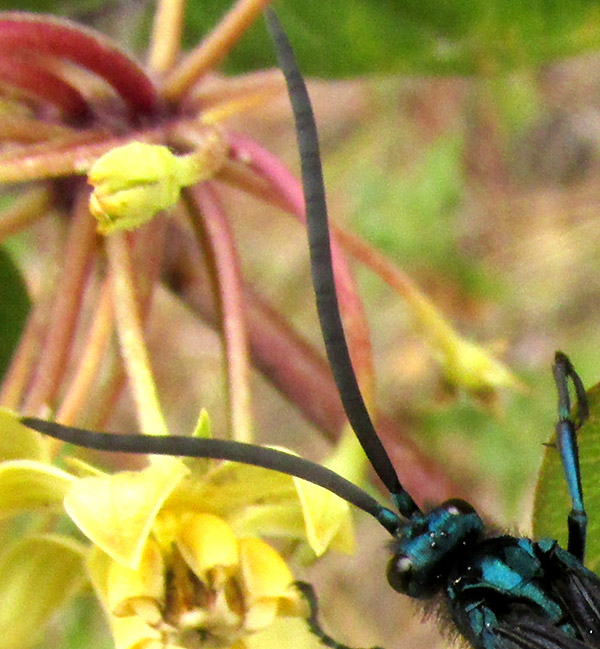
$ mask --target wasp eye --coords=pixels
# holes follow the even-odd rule
[[[389,560],[387,570],[387,580],[391,587],[398,592],[406,594],[409,590],[413,573],[413,563],[411,559],[404,555],[396,555]]]
[[[445,501],[441,507],[449,514],[454,515],[463,515],[475,513],[475,510],[471,504],[461,499],[456,498]]]

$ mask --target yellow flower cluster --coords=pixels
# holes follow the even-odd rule
[[[270,546],[258,538],[237,538],[231,527],[222,519],[212,514],[194,513],[157,522],[160,531],[146,542],[139,566],[133,569],[115,561],[99,550],[93,551],[89,562],[92,579],[108,612],[117,649],[129,649],[142,646],[146,649],[176,649],[232,647],[245,647],[244,639],[269,627],[278,616],[303,616],[304,607],[299,594],[293,585],[293,575],[280,555]]]
[[[106,474],[80,461],[73,463],[76,475],[53,466],[48,459],[45,438],[21,425],[15,415],[0,408],[0,515],[28,514],[46,517],[45,526],[51,529],[53,520],[64,511],[91,543],[88,548],[68,535],[31,533],[5,544],[0,554],[0,632],[4,649],[25,649],[38,643],[46,622],[87,580],[91,581],[109,621],[116,649],[251,649],[278,645],[279,640],[260,640],[282,621],[307,616],[306,605],[294,585],[294,577],[281,555],[257,536],[262,534],[305,543],[318,556],[331,547],[350,552],[354,546],[348,504],[325,490],[284,474],[235,463],[155,457],[141,470]]]

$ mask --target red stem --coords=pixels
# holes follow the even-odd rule
[[[142,68],[123,52],[109,39],[97,32],[82,27],[72,22],[52,16],[17,12],[0,12],[0,52],[2,56],[20,54],[29,55],[33,52],[47,54],[66,59],[97,74],[109,83],[123,99],[129,108],[132,118],[155,114],[157,110],[158,100],[154,86]]]
[[[24,403],[24,412],[37,414],[42,406],[51,405],[58,390],[66,369],[66,364],[73,345],[73,339],[84,291],[88,268],[93,257],[93,250],[95,242],[95,222],[88,210],[89,191],[85,188],[80,188],[64,253],[64,264],[55,294],[51,312],[48,330],[34,378]]]
[[[66,119],[83,122],[92,115],[88,104],[81,93],[63,79],[31,61],[4,55],[0,56],[0,81],[17,88],[28,96],[33,96],[45,102],[52,104],[58,108]]]

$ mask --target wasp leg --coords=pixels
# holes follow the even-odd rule
[[[322,628],[319,621],[318,601],[313,586],[307,582],[301,581],[297,581],[293,584],[303,596],[309,607],[309,614],[306,619],[309,629],[314,635],[318,637],[322,644],[333,649],[353,649],[337,641],[326,633]],[[381,649],[378,646],[371,649]]]
[[[558,394],[558,410],[559,418],[556,426],[557,442],[567,482],[572,505],[568,518],[568,551],[582,562],[585,556],[587,517],[583,501],[583,494],[579,461],[579,455],[576,431],[589,416],[589,408],[585,389],[581,380],[567,356],[561,352],[557,352],[555,356],[555,362],[553,366],[553,372]],[[569,379],[571,379],[577,399],[577,424],[571,414],[571,402],[569,392]]]

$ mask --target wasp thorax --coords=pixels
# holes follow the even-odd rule
[[[483,522],[473,507],[464,501],[457,499],[451,499],[427,513],[414,514],[401,529],[392,544],[393,556],[388,565],[387,574],[388,581],[395,590],[415,598],[427,598],[441,586],[449,569],[455,560],[456,553],[462,551],[483,537],[484,527]]]

